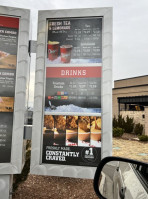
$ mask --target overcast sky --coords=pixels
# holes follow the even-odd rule
[[[103,7],[113,7],[113,80],[123,79],[137,76],[148,75],[148,0],[95,0],[42,0],[41,1],[37,0],[0,0],[0,5],[31,9],[32,25],[32,39],[35,40],[37,33],[37,14],[38,10],[64,9],[75,8],[80,8]],[[34,74],[34,60],[31,67],[31,94],[30,99],[32,102],[33,96]],[[33,59],[35,58],[33,55]]]

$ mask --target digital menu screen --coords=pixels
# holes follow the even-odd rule
[[[73,18],[47,19],[47,48],[45,62],[46,81],[45,86],[45,100],[43,126],[43,139],[42,162],[50,164],[75,165],[80,166],[97,166],[99,161],[101,160],[101,92],[102,70],[102,17],[93,17],[87,18]]]
[[[0,163],[9,163],[11,160],[11,148],[12,140],[13,118],[14,104],[15,94],[16,71],[17,61],[18,38],[19,24],[19,18],[10,17],[4,16],[0,16],[0,119]]]

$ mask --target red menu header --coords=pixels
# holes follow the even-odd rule
[[[0,16],[0,27],[17,28],[16,29],[20,28],[19,27],[19,18],[10,17]]]
[[[92,67],[88,66],[90,67],[47,67],[46,70],[46,78],[98,78],[96,77],[100,78],[101,76],[101,68],[103,67]]]

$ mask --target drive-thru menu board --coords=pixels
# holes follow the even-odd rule
[[[102,66],[102,17],[85,17],[83,18],[70,18],[50,19],[46,20],[48,25],[47,36],[46,74],[45,97],[45,103],[43,127],[43,143],[42,162],[52,164],[74,165],[81,166],[92,166],[96,167],[101,158],[101,88]]]
[[[13,117],[14,105],[15,91],[16,69],[17,57],[18,34],[19,26],[19,18],[0,16],[0,163],[9,163],[11,158],[11,147],[12,139]]]

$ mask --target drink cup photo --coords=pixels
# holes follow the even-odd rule
[[[52,61],[58,58],[59,46],[59,42],[57,41],[48,41],[48,58],[51,62]]]
[[[72,46],[73,47],[72,45],[63,45],[61,46],[60,46],[61,60],[62,63],[70,63],[71,57]]]
[[[96,141],[101,141],[101,132],[92,132],[91,135],[91,140]]]
[[[66,133],[64,132],[57,132],[55,129],[54,136],[54,145],[61,145],[62,146],[66,144]]]
[[[79,116],[78,127],[78,146],[89,146],[90,144],[90,117],[88,116]]]

